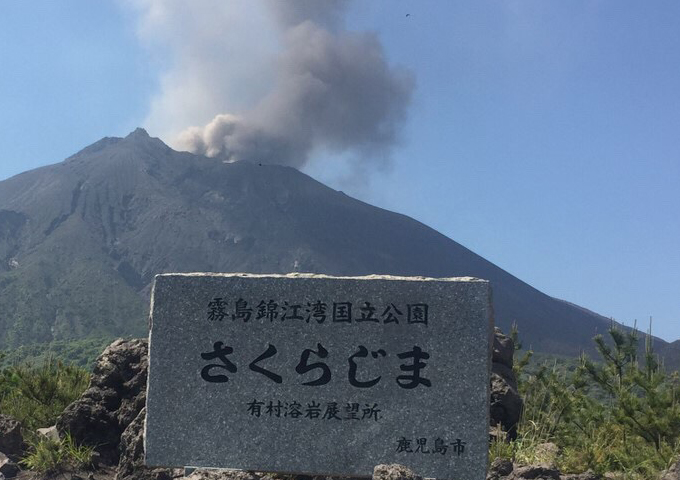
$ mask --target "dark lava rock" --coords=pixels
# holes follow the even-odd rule
[[[231,470],[198,469],[185,476],[183,480],[284,480],[328,480],[324,478],[298,476],[267,474],[262,474],[255,472]]]
[[[408,468],[402,465],[396,464],[384,464],[380,465],[377,465],[374,469],[372,480],[422,480],[422,477],[418,475]]]
[[[127,427],[138,415],[145,404],[148,360],[148,342],[144,339],[119,339],[106,348],[96,361],[89,387],[80,398],[66,408],[57,421],[57,428],[62,435],[68,431],[77,443],[92,446],[99,453],[101,462],[106,465],[117,465],[119,458],[119,448],[121,435]]]
[[[0,452],[0,473],[6,478],[13,478],[18,474],[20,470],[17,464],[12,461],[4,454]]]
[[[560,474],[559,470],[553,467],[545,465],[531,465],[529,466],[515,467],[512,474],[509,478],[513,480],[560,480]]]
[[[148,468],[144,466],[144,424],[146,412],[144,407],[138,414],[136,418],[129,424],[123,433],[120,442],[120,461],[116,473],[116,480],[169,480],[173,478],[183,476],[183,470],[177,469]]]
[[[513,469],[513,465],[511,461],[506,459],[496,458],[492,463],[487,473],[487,480],[500,480],[505,478],[512,473]]]
[[[584,473],[576,474],[567,474],[561,476],[561,480],[601,480],[602,476],[597,474],[590,470]],[[676,477],[671,480],[675,480],[680,477]],[[663,480],[665,479],[660,479]]]
[[[490,418],[492,428],[500,425],[507,434],[509,439],[515,439],[517,435],[516,428],[520,418],[523,407],[523,401],[519,395],[516,378],[513,369],[514,341],[503,333],[497,328],[494,334],[491,381]]]
[[[23,439],[21,431],[21,425],[19,422],[8,415],[0,414],[0,451],[9,457],[14,459],[23,453]]]
[[[260,480],[261,477],[250,472],[242,472],[238,471],[228,472],[220,470],[198,469],[184,477],[184,480],[256,480]]]
[[[492,359],[493,363],[499,363],[512,369],[515,349],[513,339],[503,334],[499,328],[495,328],[493,345],[492,350]]]

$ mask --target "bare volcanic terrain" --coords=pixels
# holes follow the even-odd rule
[[[97,335],[146,335],[149,289],[155,273],[196,271],[272,273],[311,272],[339,275],[389,274],[433,276],[474,276],[490,280],[493,288],[496,323],[507,332],[513,322],[518,323],[524,343],[539,351],[572,355],[591,348],[593,335],[607,331],[609,320],[592,312],[544,294],[438,232],[409,217],[372,206],[327,187],[293,168],[242,162],[232,163],[175,151],[140,129],[123,138],[104,138],[60,163],[30,171],[0,182],[0,348]],[[678,350],[661,340],[655,340],[658,352]]]

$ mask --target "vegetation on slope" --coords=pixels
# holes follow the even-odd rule
[[[83,368],[89,371],[93,368],[96,358],[115,338],[110,336],[101,336],[99,337],[91,337],[75,340],[62,340],[45,343],[40,343],[25,345],[12,350],[4,351],[4,355],[0,355],[0,368],[26,364],[40,365],[50,358],[58,359],[67,365],[72,365]]]
[[[597,363],[583,355],[577,365],[560,363],[544,364],[530,373],[520,371],[519,380],[520,392],[525,402],[523,416],[518,427],[518,438],[510,442],[496,441],[491,446],[491,458],[502,457],[524,464],[541,463],[553,463],[564,472],[581,472],[590,469],[598,473],[619,472],[620,478],[631,479],[655,478],[660,471],[668,467],[680,450],[680,384],[677,372],[668,374],[654,353],[648,340],[644,353],[640,353],[637,332],[626,332],[613,328],[609,330],[610,342],[598,335],[595,341],[601,360]],[[525,367],[527,363],[519,361],[519,367]]]

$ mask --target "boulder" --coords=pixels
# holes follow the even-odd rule
[[[500,426],[507,434],[509,439],[515,439],[517,435],[516,429],[523,409],[523,402],[518,391],[517,381],[513,369],[514,341],[496,328],[494,335],[492,361],[490,410],[490,422],[492,427]]]
[[[119,448],[121,435],[127,427],[137,416],[145,404],[148,358],[148,342],[144,339],[119,339],[112,343],[98,358],[94,367],[89,387],[78,400],[69,405],[57,421],[56,426],[61,436],[68,432],[76,442],[94,447],[104,465],[117,465],[119,460]]]
[[[492,351],[492,362],[501,364],[511,368],[513,367],[515,349],[514,342],[511,337],[504,335],[500,329],[496,327],[494,333],[494,337]]]
[[[419,476],[410,469],[409,468],[399,464],[382,464],[375,466],[373,474],[373,480],[422,480],[422,476]]]
[[[173,478],[183,476],[183,470],[173,469],[150,468],[144,467],[144,426],[146,411],[144,407],[138,414],[136,418],[129,424],[123,433],[120,440],[120,459],[116,473],[115,480],[169,480]]]
[[[39,437],[43,437],[56,442],[60,440],[59,434],[56,426],[52,426],[47,428],[41,428],[37,429],[36,433],[37,433]]]
[[[512,474],[507,478],[513,480],[560,480],[560,471],[554,467],[546,465],[529,465],[531,466],[514,467]]]
[[[584,473],[576,474],[572,474],[562,475],[561,479],[564,480],[601,480],[602,476],[590,470]]]
[[[197,469],[185,476],[183,480],[272,480],[276,478],[283,478],[270,475],[263,475],[253,472],[233,470],[229,471],[225,470],[205,469]]]
[[[18,474],[20,470],[17,464],[11,460],[4,454],[0,452],[0,474],[9,479],[14,477]]]
[[[19,457],[23,452],[23,437],[21,431],[21,424],[9,415],[0,414],[0,451],[12,459]]]
[[[487,480],[499,480],[504,479],[512,473],[513,469],[513,465],[511,461],[507,459],[496,458],[492,463],[489,468],[487,474]]]

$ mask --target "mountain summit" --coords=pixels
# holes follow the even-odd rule
[[[496,321],[505,331],[516,321],[525,342],[537,350],[568,354],[591,348],[593,334],[605,332],[611,321],[577,306],[547,296],[445,236],[411,218],[363,203],[316,181],[293,168],[242,162],[232,163],[172,150],[160,140],[151,137],[141,128],[122,138],[104,138],[60,163],[26,172],[0,183],[0,348],[39,342],[96,335],[145,335],[150,284],[157,273],[198,271],[270,273],[311,272],[339,275],[389,274],[439,277],[473,276],[490,280],[493,289]],[[657,348],[667,344],[658,339]]]

